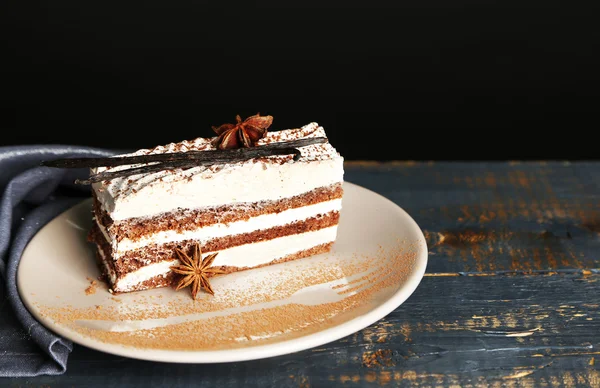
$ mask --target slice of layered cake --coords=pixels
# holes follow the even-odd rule
[[[335,240],[342,202],[343,158],[327,140],[324,129],[315,122],[301,128],[273,131],[243,131],[233,125],[216,128],[218,137],[196,139],[138,151],[121,157],[141,157],[163,155],[167,161],[169,155],[192,155],[202,163],[169,164],[169,169],[150,163],[94,168],[90,173],[103,179],[92,184],[94,222],[88,238],[97,246],[97,254],[113,292],[125,292],[174,285],[186,271],[173,272],[174,266],[189,265],[196,251],[202,257],[210,257],[214,272],[227,273],[296,259],[329,251]],[[278,150],[266,156],[261,152],[272,148]],[[220,152],[212,152],[223,148],[227,157],[220,157]],[[135,172],[120,176],[124,169]],[[240,154],[230,159],[227,152]]]

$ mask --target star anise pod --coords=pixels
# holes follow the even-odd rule
[[[208,280],[209,274],[220,274],[225,272],[217,268],[210,268],[213,262],[218,253],[211,254],[202,259],[202,254],[199,243],[196,243],[193,248],[193,253],[191,258],[184,252],[176,247],[176,254],[179,261],[180,265],[171,266],[170,269],[181,276],[176,286],[176,291],[191,285],[191,293],[194,300],[202,287],[213,296],[214,292]]]
[[[273,116],[260,116],[260,113],[243,120],[238,114],[236,117],[237,124],[224,124],[218,127],[212,127],[218,136],[215,140],[215,146],[219,149],[223,150],[228,149],[234,149],[244,147],[251,147],[267,133],[268,127],[272,124]]]

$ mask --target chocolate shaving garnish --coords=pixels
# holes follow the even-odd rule
[[[145,155],[96,158],[67,158],[41,162],[43,166],[62,168],[79,168],[112,167],[126,165],[146,164],[116,171],[105,171],[92,175],[87,179],[74,181],[78,184],[88,184],[111,179],[139,174],[144,174],[173,169],[184,169],[199,166],[240,162],[255,158],[286,155],[294,155],[293,160],[297,161],[302,153],[296,148],[328,142],[326,137],[315,137],[274,143],[246,148],[219,150],[193,151]]]
[[[213,143],[215,147],[222,150],[229,149],[235,149],[243,147],[253,147],[257,141],[264,137],[273,120],[273,116],[261,116],[257,114],[242,121],[239,115],[236,116],[236,124],[224,124],[218,127],[212,127],[218,136]]]

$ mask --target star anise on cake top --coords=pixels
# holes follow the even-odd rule
[[[194,300],[202,287],[213,296],[214,292],[210,284],[208,279],[210,275],[226,273],[218,268],[211,267],[218,253],[211,254],[202,259],[202,254],[199,243],[196,243],[192,249],[192,258],[177,247],[175,251],[180,264],[169,267],[172,271],[180,276],[176,286],[176,291],[191,285],[191,293]]]
[[[244,147],[251,147],[268,132],[266,131],[272,123],[273,117],[269,115],[260,117],[260,113],[246,118],[243,122],[239,115],[236,116],[236,124],[229,123],[220,125],[219,127],[212,127],[218,136],[215,140],[214,144],[219,150],[234,149]]]

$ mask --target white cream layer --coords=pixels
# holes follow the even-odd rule
[[[148,174],[141,174],[123,178],[115,178],[108,183],[100,182],[92,185],[99,201],[114,221],[142,217],[147,217],[179,209],[195,209],[207,206],[215,206],[266,200],[276,200],[301,194],[319,187],[323,187],[343,181],[343,159],[330,143],[300,147],[301,156],[298,161],[278,161],[280,157],[265,160],[255,159],[237,163],[196,167],[186,170],[164,171]],[[316,123],[311,123],[301,128],[269,132],[257,143],[262,144],[313,137],[326,137],[325,130]],[[210,138],[199,138],[194,141],[168,145],[149,150],[140,150],[132,155],[140,155],[180,151],[206,150],[213,149]],[[118,166],[115,171],[128,166]]]
[[[110,236],[102,226],[98,223],[105,237],[111,245],[115,259],[127,251],[141,248],[149,244],[162,244],[181,241],[191,239],[202,241],[207,241],[211,239],[248,233],[258,230],[262,230],[285,225],[320,215],[324,215],[333,211],[341,211],[342,199],[333,200],[271,214],[260,215],[246,220],[234,222],[227,224],[221,223],[208,226],[187,231],[179,232],[172,230],[163,231],[147,235],[137,240],[125,239],[118,241]]]
[[[128,291],[137,285],[156,276],[166,276],[170,270],[170,266],[180,264],[177,260],[165,260],[142,267],[136,271],[127,274],[117,282],[114,288],[115,291]]]
[[[149,184],[132,193],[115,201],[104,193],[98,195],[104,208],[115,222],[134,217],[148,217],[180,208],[187,209],[234,204],[242,202],[256,202],[268,200],[278,200],[302,194],[315,189],[342,182],[343,178],[343,162],[341,158],[320,161],[287,163],[282,165],[266,165],[262,163],[247,164],[231,167],[215,172],[203,172],[195,173],[196,168],[188,170],[190,180],[181,180],[173,184]]]
[[[273,261],[293,254],[299,251],[306,250],[319,245],[329,243],[335,240],[337,232],[337,225],[315,231],[292,235],[255,243],[247,244],[213,252],[206,252],[206,254],[219,252],[213,264],[217,266],[253,267],[269,263]],[[114,285],[114,290],[124,292],[129,290],[141,283],[156,276],[165,276],[169,271],[169,267],[177,264],[177,261],[169,261],[165,260],[143,267],[136,271],[129,273]]]

